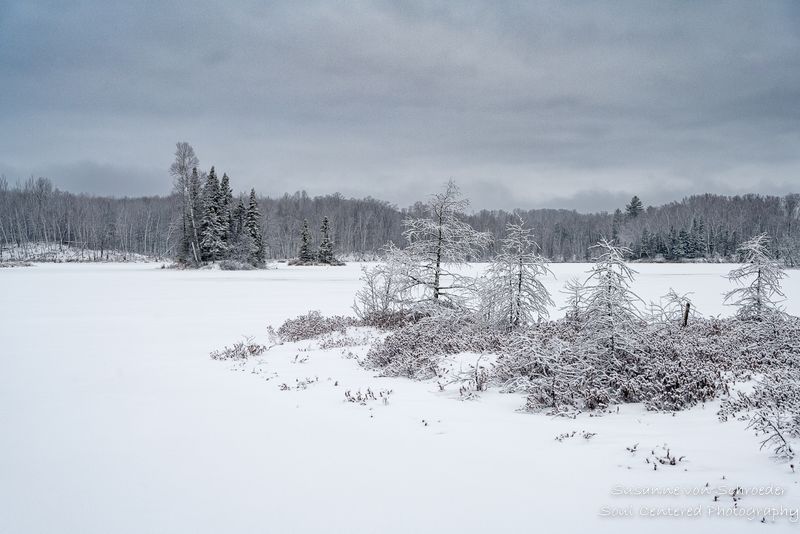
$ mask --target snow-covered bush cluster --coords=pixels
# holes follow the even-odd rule
[[[424,317],[415,322],[399,328],[383,340],[373,345],[367,355],[364,363],[367,367],[380,370],[385,376],[401,376],[419,379],[427,379],[443,375],[439,365],[443,357],[464,352],[490,353],[499,351],[502,333],[487,327],[473,315],[448,312]]]
[[[329,317],[323,316],[320,312],[315,310],[308,313],[286,321],[278,328],[277,333],[281,340],[287,342],[293,342],[317,337],[326,334],[334,332],[345,332],[348,327],[359,325],[358,321],[354,317],[338,316],[333,316]]]
[[[418,218],[407,220],[405,237],[409,243],[402,251],[389,244],[385,262],[362,273],[363,288],[357,293],[354,308],[358,318],[323,317],[316,311],[286,322],[278,331],[283,340],[296,341],[356,326],[378,326],[390,331],[387,336],[378,337],[360,363],[384,375],[421,379],[444,378],[456,354],[490,355],[473,387],[478,392],[489,386],[526,395],[525,409],[553,412],[602,409],[620,403],[642,403],[651,410],[679,411],[716,398],[727,399],[720,416],[749,417],[754,430],[765,434],[765,443],[787,457],[793,453],[790,441],[800,435],[800,319],[786,315],[779,306],[783,273],[766,251],[767,236],[756,236],[739,249],[744,263],[728,275],[736,286],[724,299],[738,310],[733,318],[704,318],[692,307],[688,296],[672,290],[657,303],[644,303],[631,289],[637,272],[624,260],[631,252],[603,239],[592,249],[594,264],[583,280],[570,280],[563,291],[568,295],[564,319],[549,320],[549,308],[554,304],[541,280],[550,273],[529,230],[520,222],[511,224],[490,267],[477,277],[458,267],[489,242],[463,222],[460,213],[467,206],[451,182],[443,193],[434,196]],[[751,393],[731,395],[733,384],[757,380]]]
[[[798,448],[791,443],[800,437],[800,373],[796,367],[785,367],[771,370],[762,376],[749,394],[741,392],[724,402],[720,411],[720,418],[725,421],[732,416],[749,421],[749,428],[753,429],[762,439],[762,448],[768,448],[781,457],[788,459],[794,458]]]
[[[212,351],[210,357],[216,360],[243,360],[263,354],[267,350],[267,346],[262,345],[254,342],[252,338],[247,338],[236,343],[229,347],[224,347],[223,349]]]

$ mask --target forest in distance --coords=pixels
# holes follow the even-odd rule
[[[565,209],[480,210],[463,213],[464,220],[477,230],[491,234],[492,241],[475,261],[493,258],[496,245],[504,236],[508,223],[522,219],[534,232],[543,255],[555,262],[578,262],[590,259],[590,247],[602,239],[609,239],[631,250],[629,260],[648,261],[735,261],[739,244],[756,235],[768,233],[772,254],[791,268],[800,264],[800,193],[779,196],[754,194],[729,196],[708,193],[657,206],[647,206],[636,196],[613,212],[582,213]],[[0,178],[0,246],[6,249],[40,243],[98,251],[101,255],[110,250],[161,258],[186,256],[184,200],[173,171],[176,187],[172,195],[120,198],[72,193],[60,190],[49,178],[33,177],[13,184],[4,176]],[[231,178],[228,192],[231,209],[257,210],[249,215],[259,219],[250,223],[254,238],[263,240],[259,254],[269,260],[296,258],[302,244],[304,223],[308,223],[312,243],[320,243],[320,226],[327,217],[336,254],[343,259],[371,259],[380,255],[389,241],[403,247],[403,220],[420,215],[426,197],[435,191],[420,192],[420,201],[404,209],[375,198],[346,198],[338,193],[311,197],[303,190],[277,197],[258,196],[256,192],[232,193],[236,180]],[[201,189],[207,184],[209,173],[196,166]]]

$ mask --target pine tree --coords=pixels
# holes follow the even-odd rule
[[[304,220],[301,232],[301,241],[297,263],[303,265],[309,265],[314,263],[314,258],[315,256],[311,248],[311,238],[308,225],[308,221]]]
[[[318,253],[318,262],[322,264],[333,265],[338,264],[333,251],[333,244],[330,235],[329,221],[327,215],[323,219],[320,230],[320,243]]]
[[[629,204],[626,205],[626,216],[631,219],[638,217],[643,211],[643,206],[641,201],[638,196],[634,195],[631,200]]]
[[[225,228],[220,218],[220,188],[213,165],[203,190],[203,217],[201,223],[201,238],[200,245],[203,260],[212,262],[222,258],[227,249],[224,238]]]
[[[263,233],[261,225],[261,216],[258,207],[255,190],[251,188],[248,205],[244,214],[243,227],[242,234],[247,236],[248,240],[252,242],[249,261],[254,265],[259,266],[265,263],[266,252],[263,240]]]

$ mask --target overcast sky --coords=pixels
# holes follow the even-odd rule
[[[192,143],[204,168],[214,165],[231,176],[234,187],[274,195],[305,188],[312,195],[338,191],[347,196],[373,196],[406,206],[453,177],[471,197],[473,208],[567,207],[590,211],[616,208],[635,193],[651,205],[699,192],[800,192],[800,2],[480,2],[224,2],[9,0],[0,2],[0,171],[12,182],[32,174],[50,177],[60,188],[78,192],[123,195],[164,194],[170,190],[168,170],[176,140]]]

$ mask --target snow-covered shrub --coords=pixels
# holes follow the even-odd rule
[[[666,330],[655,324],[648,326],[646,335],[649,342],[640,361],[639,373],[629,377],[630,397],[644,403],[648,409],[674,411],[682,410],[712,399],[725,389],[725,383],[721,374],[721,368],[726,366],[718,364],[718,347],[700,342],[707,334],[706,324],[691,325],[678,331]]]
[[[583,356],[580,334],[576,334],[568,321],[544,323],[524,333],[517,333],[518,341],[504,344],[504,353],[497,359],[496,376],[500,383],[513,385],[510,389],[528,392],[527,408],[531,410],[552,409],[595,409],[622,402],[642,402],[651,410],[682,410],[714,398],[726,392],[728,382],[736,378],[745,379],[758,370],[785,364],[786,357],[770,346],[789,342],[795,334],[787,327],[772,343],[762,334],[756,335],[738,319],[697,319],[684,328],[668,329],[657,323],[642,324],[641,336],[648,341],[637,348],[637,359],[627,366],[609,366]]]
[[[236,343],[229,347],[224,347],[223,349],[212,351],[210,357],[216,360],[245,360],[248,358],[260,355],[266,351],[267,347],[263,345],[255,343],[252,338],[245,338],[244,340]]]
[[[402,376],[419,379],[433,378],[441,374],[439,364],[443,356],[465,352],[498,352],[501,345],[500,334],[488,328],[472,314],[462,314],[451,312],[425,317],[414,323],[409,324],[395,331],[384,339],[371,347],[365,359],[365,365],[370,368],[379,369],[384,376]]]
[[[370,268],[364,266],[360,267],[362,272],[360,279],[363,283],[362,287],[357,291],[353,308],[357,316],[364,325],[382,328],[397,328],[408,322],[413,318],[413,314],[402,306],[404,299],[401,295],[405,282],[401,274],[402,265],[395,261],[395,255],[391,253],[393,248],[390,243],[388,248],[387,261]]]
[[[724,402],[720,410],[720,418],[726,421],[730,416],[749,420],[749,427],[762,437],[761,447],[770,449],[780,458],[793,459],[798,447],[792,443],[800,438],[800,373],[796,367],[771,370],[761,378],[750,393],[739,392],[736,396]]]
[[[282,341],[291,342],[314,338],[329,333],[337,331],[345,332],[348,327],[358,325],[358,321],[354,317],[340,316],[323,316],[320,312],[315,310],[295,318],[286,320],[278,329],[277,333]]]

